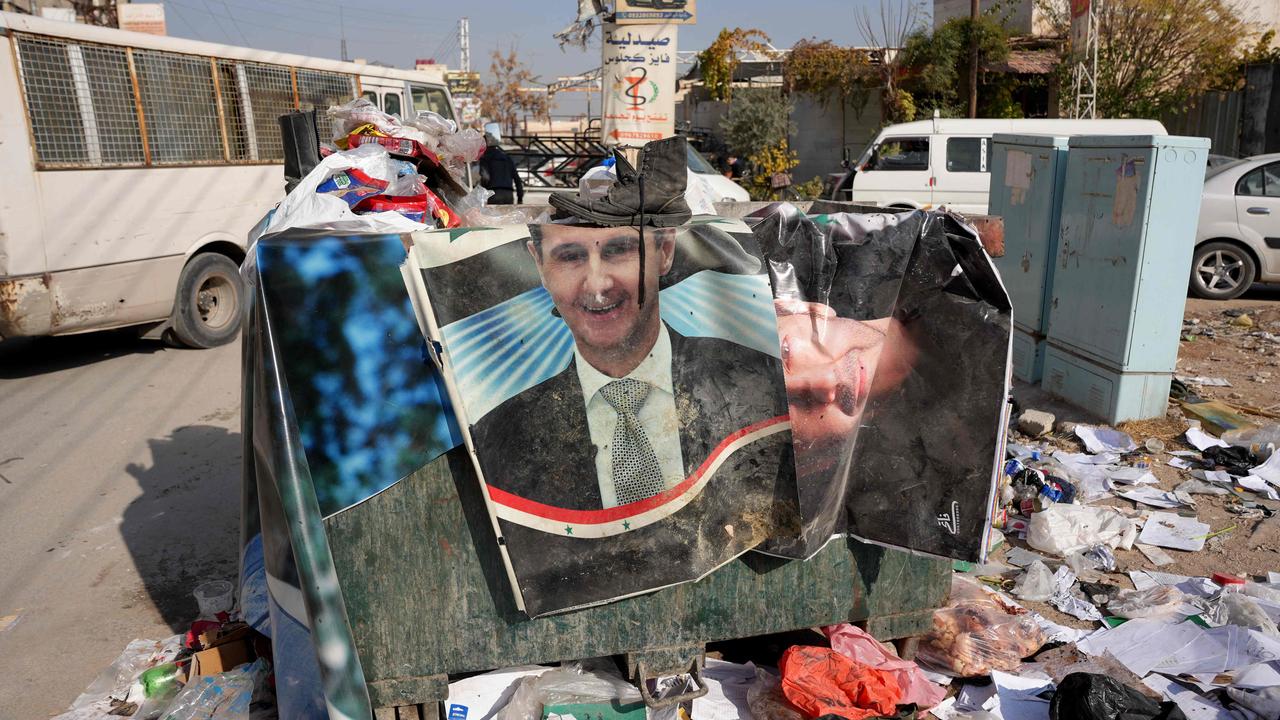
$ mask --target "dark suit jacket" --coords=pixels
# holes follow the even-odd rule
[[[488,484],[527,499],[561,508],[589,510],[602,507],[586,410],[575,366],[571,365],[554,377],[507,400],[472,426],[473,439]],[[724,438],[743,427],[788,413],[780,360],[732,342],[711,338],[684,337],[670,330],[673,362],[672,374],[676,408],[681,424],[681,447],[686,477],[695,471]]]

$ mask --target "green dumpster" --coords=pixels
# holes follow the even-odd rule
[[[244,267],[249,299],[244,339],[244,477],[240,605],[248,621],[273,639],[281,717],[437,718],[452,674],[614,655],[633,680],[699,671],[706,643],[846,622],[861,623],[880,640],[911,638],[929,630],[933,611],[948,599],[950,556],[971,558],[986,518],[935,512],[964,490],[973,506],[989,503],[982,477],[999,453],[1006,369],[998,359],[974,358],[973,387],[952,381],[936,393],[943,408],[950,393],[972,392],[991,401],[977,412],[991,427],[964,439],[988,464],[956,469],[930,454],[953,453],[946,442],[918,452],[924,459],[910,471],[924,484],[948,486],[944,498],[911,487],[866,496],[868,538],[941,526],[947,547],[917,547],[933,557],[837,537],[807,560],[790,560],[749,552],[698,580],[588,608],[531,619],[518,608],[474,465],[463,447],[446,386],[431,360],[399,269],[409,240],[398,236],[329,237],[318,233],[290,232],[258,242]],[[1008,305],[981,299],[982,278],[947,301],[982,318],[980,329],[958,338],[973,347],[983,331],[987,342],[1008,338]],[[937,265],[951,288],[957,260],[971,273],[973,265],[958,254]],[[937,252],[954,252],[953,235],[939,231]],[[936,481],[947,474],[968,476],[968,487]],[[932,215],[912,221],[927,229],[943,221]],[[880,471],[893,463],[877,458]]]

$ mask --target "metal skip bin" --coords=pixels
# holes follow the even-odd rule
[[[1004,218],[1005,253],[993,260],[1002,277],[1013,307],[1012,372],[1017,379],[1030,383],[1040,382],[1043,372],[1050,293],[1053,281],[1058,242],[1068,142],[1066,137],[1031,135],[996,134],[993,138],[991,167],[990,214]]]
[[[996,470],[1007,374],[987,359],[1008,344],[1008,304],[974,237],[954,235],[954,222],[941,214],[915,213],[894,222],[914,239],[900,248],[919,271],[905,274],[902,292],[878,300],[900,306],[930,356],[915,359],[915,369],[899,368],[896,397],[926,397],[935,422],[970,428],[971,443],[937,448],[942,461],[907,468],[920,477],[941,473],[937,488],[914,489],[916,507],[902,507],[898,517],[912,519],[911,553],[840,536],[823,543],[806,560],[747,552],[698,579],[588,607],[534,617],[518,606],[506,551],[456,417],[451,392],[432,359],[442,349],[423,337],[402,270],[408,238],[395,235],[332,236],[301,232],[269,237],[256,244],[244,268],[250,296],[244,343],[244,473],[241,602],[246,621],[272,638],[281,717],[438,717],[451,674],[616,655],[632,680],[699,671],[706,643],[854,621],[882,640],[922,636],[949,593],[950,556],[977,559]],[[887,440],[866,463],[885,476],[890,490],[876,491],[877,477],[859,478],[860,492],[889,494],[902,484],[892,474]],[[973,378],[955,383],[953,346],[975,350]],[[484,245],[496,230],[451,230],[450,242]],[[875,410],[889,429],[909,426],[900,405]],[[704,238],[726,220],[714,218],[690,233]],[[882,529],[866,523],[855,530],[878,543]]]
[[[1209,139],[1172,136],[1082,136],[1070,138],[1062,205],[1060,237],[1052,283],[1043,386],[1052,393],[1073,402],[1111,422],[1163,416],[1176,359],[1208,150]]]

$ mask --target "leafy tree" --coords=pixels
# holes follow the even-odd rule
[[[1240,39],[1250,37],[1252,31],[1229,0],[1108,0],[1095,6],[1098,22],[1098,42],[1097,111],[1102,117],[1159,117],[1163,112],[1183,109],[1188,101],[1206,91],[1234,81],[1241,56]],[[1041,0],[1041,7],[1059,34],[1067,37],[1070,23],[1069,0]],[[1071,63],[1064,63],[1064,72],[1069,72]]]
[[[800,92],[811,94],[825,107],[835,98],[842,103],[853,102],[858,105],[864,104],[870,86],[878,75],[873,73],[867,50],[840,46],[828,40],[801,40],[793,46],[783,65],[784,90],[789,93]]]
[[[698,55],[698,64],[701,70],[704,84],[713,100],[727,101],[732,98],[733,75],[740,63],[738,56],[741,52],[772,53],[769,36],[759,29],[727,28],[721,30],[716,39]]]
[[[976,34],[979,66],[1006,59],[1009,54],[1009,35],[1001,19],[995,12],[986,11],[976,21],[967,17],[952,18],[935,30],[918,29],[907,38],[899,58],[905,75],[900,84],[912,95],[916,109],[929,112],[936,109],[944,116],[964,117],[967,113],[970,56],[969,50]],[[985,117],[1005,117],[1017,112],[1016,105],[1009,101],[1011,88],[1001,86],[1009,81],[1003,78],[992,78],[979,95],[979,115]]]
[[[741,157],[749,157],[765,148],[786,144],[789,132],[789,120],[792,109],[791,101],[776,89],[768,88],[741,88],[734,97],[720,123],[720,128],[724,134],[726,143],[730,151]]]
[[[545,118],[549,113],[549,101],[546,94],[526,91],[526,87],[535,80],[534,74],[519,58],[516,48],[512,46],[506,55],[497,50],[493,51],[490,69],[491,81],[478,83],[475,94],[481,103],[481,114],[499,123],[506,133],[514,133],[521,116],[528,115]]]

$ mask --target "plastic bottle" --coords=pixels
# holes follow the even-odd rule
[[[1273,423],[1265,426],[1238,429],[1226,431],[1221,435],[1221,439],[1230,445],[1247,448],[1254,454],[1264,460],[1270,456],[1273,450],[1273,446],[1280,445],[1280,424]]]

